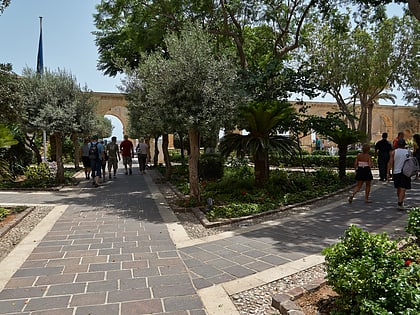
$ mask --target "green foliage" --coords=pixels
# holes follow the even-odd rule
[[[406,231],[410,234],[414,235],[417,239],[418,242],[420,242],[420,207],[416,207],[411,209],[408,214],[408,222],[406,227]]]
[[[200,156],[199,165],[199,175],[202,180],[215,180],[219,179],[223,176],[224,170],[224,158],[218,154],[204,154]]]
[[[264,188],[259,188],[254,185],[253,168],[249,166],[247,160],[230,159],[224,169],[224,174],[221,179],[212,181],[202,180],[200,185],[202,200],[213,199],[213,205],[210,211],[206,212],[206,216],[211,220],[222,218],[240,217],[241,216],[255,214],[279,208],[284,205],[305,201],[337,190],[344,187],[353,182],[351,176],[345,181],[340,181],[336,172],[323,168],[315,172],[310,173],[296,172],[289,172],[278,170],[273,170],[268,183]],[[182,193],[188,194],[188,173],[187,166],[175,165],[173,168],[173,174],[170,180]],[[190,207],[194,206],[205,207],[204,203],[199,203],[195,200],[187,197],[186,201],[182,201],[181,205],[185,207]],[[164,168],[159,169],[164,174]]]
[[[328,282],[339,295],[337,302],[338,310],[333,314],[415,314],[420,308],[420,301],[418,297],[420,293],[420,266],[417,262],[406,261],[403,252],[399,251],[396,242],[390,240],[386,234],[371,234],[353,225],[346,230],[341,241],[323,250],[325,257]]]
[[[1,207],[0,208],[0,221],[2,221],[6,216],[10,214],[10,209],[5,208]]]
[[[41,163],[34,166],[29,166],[24,170],[24,174],[26,178],[25,182],[24,182],[23,186],[28,187],[47,187],[52,186],[55,180],[55,171],[54,167],[49,167],[48,163]]]

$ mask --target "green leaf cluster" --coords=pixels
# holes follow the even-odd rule
[[[397,243],[390,240],[386,234],[371,234],[353,225],[346,230],[344,235],[339,242],[323,250],[325,257],[328,282],[339,295],[337,302],[338,309],[334,314],[416,314],[420,308],[420,267],[419,262],[413,262],[405,260],[404,252],[398,250]]]

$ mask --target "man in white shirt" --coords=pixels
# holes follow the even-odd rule
[[[394,182],[394,186],[397,190],[398,204],[398,210],[404,210],[404,202],[406,191],[407,190],[411,189],[411,178],[403,174],[402,169],[404,163],[408,156],[410,156],[410,151],[407,149],[405,149],[406,143],[404,139],[399,139],[398,141],[397,148],[391,152],[387,170],[388,176],[388,180],[390,176],[390,170],[392,170],[392,177]]]

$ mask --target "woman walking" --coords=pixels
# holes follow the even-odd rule
[[[348,199],[349,203],[352,203],[354,197],[364,184],[365,182],[365,203],[370,203],[369,196],[371,188],[371,181],[373,180],[373,176],[371,171],[372,163],[371,157],[369,153],[370,149],[370,144],[363,144],[362,148],[362,152],[358,154],[355,161],[356,177],[357,184],[353,192]]]

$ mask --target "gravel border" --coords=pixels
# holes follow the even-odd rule
[[[11,223],[8,227],[8,231],[5,231],[0,238],[0,261],[2,261],[17,245],[21,240],[25,238],[27,234],[33,230],[36,226],[54,207],[42,206],[37,206],[35,207],[31,207],[28,209],[29,213],[25,213],[25,216],[22,218],[18,216]]]

